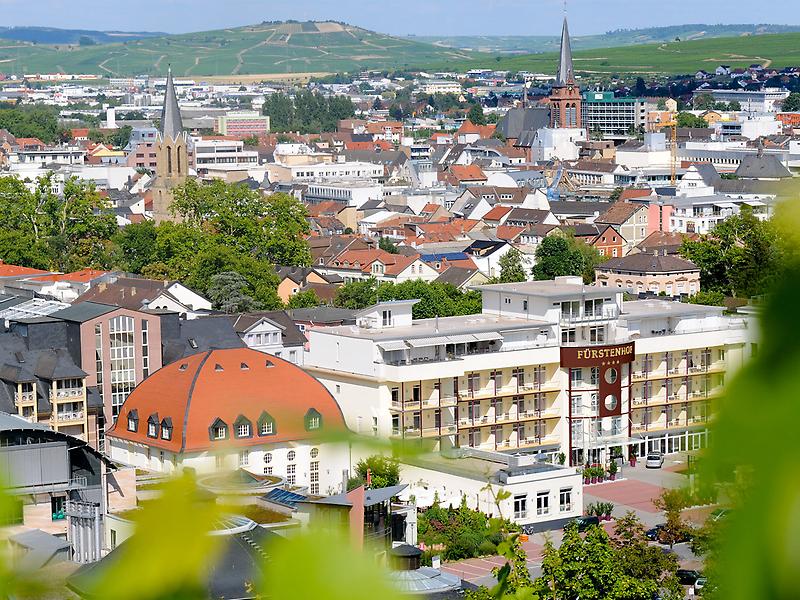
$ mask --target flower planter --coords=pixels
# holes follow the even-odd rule
[[[606,521],[610,521],[611,519],[611,515],[609,514],[605,514],[603,518]]]
[[[591,479],[591,483],[593,484],[597,483],[597,478],[596,476],[592,476]]]
[[[616,476],[616,474],[610,474],[609,477],[610,480],[613,481],[615,480]]]
[[[585,477],[584,480],[584,484],[588,485],[589,483],[590,485],[590,479],[589,477]]]

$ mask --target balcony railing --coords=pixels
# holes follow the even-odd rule
[[[35,402],[36,396],[34,392],[23,392],[15,394],[15,399],[17,404],[26,404]]]
[[[54,392],[51,389],[50,396],[50,400],[56,399],[73,398],[82,397],[84,393],[83,388],[66,388],[64,389],[59,389]]]
[[[569,325],[602,321],[615,319],[619,317],[619,311],[616,307],[612,309],[605,309],[598,311],[593,311],[586,313],[575,314],[565,313],[561,313],[559,321],[561,325]]]
[[[82,421],[84,418],[84,411],[71,411],[69,412],[58,412],[56,420],[59,422],[63,422]]]

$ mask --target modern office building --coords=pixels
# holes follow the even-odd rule
[[[581,278],[482,286],[483,312],[478,315],[412,320],[413,300],[382,303],[358,313],[356,325],[311,330],[306,368],[328,387],[342,408],[349,427],[362,435],[427,441],[433,451],[464,447],[506,452],[533,451],[554,458],[563,451],[571,465],[608,460],[612,454],[623,455],[658,450],[669,453],[702,447],[707,441],[707,424],[713,413],[713,401],[722,388],[726,372],[738,368],[750,353],[751,332],[746,318],[724,316],[724,308],[683,304],[664,300],[623,301],[623,290],[583,285]]]
[[[217,117],[214,129],[217,134],[228,136],[233,136],[242,138],[266,135],[270,130],[270,117],[262,115],[255,111],[239,111],[228,113]]]
[[[591,133],[601,133],[605,136],[620,136],[638,132],[640,128],[646,126],[647,116],[646,103],[643,98],[623,97],[616,97],[613,91],[585,91],[583,95],[582,109],[583,113],[583,126]]]
[[[778,112],[781,104],[788,96],[790,92],[784,88],[765,88],[761,90],[721,89],[700,89],[693,92],[693,98],[704,95],[710,95],[718,102],[737,102],[741,105],[741,110],[747,112]]]

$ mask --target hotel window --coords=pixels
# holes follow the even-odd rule
[[[559,508],[560,512],[570,512],[572,509],[572,488],[562,488],[559,493]]]
[[[164,421],[162,421],[161,430],[161,439],[169,441],[172,437],[172,427],[171,422]]]
[[[142,360],[143,377],[145,378],[149,376],[149,348],[148,325],[148,321],[144,319],[141,322],[142,332],[141,330]]]
[[[212,436],[214,440],[222,440],[226,439],[227,435],[227,427],[220,422],[212,427]]]
[[[250,423],[241,423],[237,425],[237,437],[241,438],[245,438],[250,436]]]
[[[128,415],[128,431],[136,432],[138,428],[138,414],[136,410],[131,410]]]
[[[580,317],[580,301],[570,301],[566,302],[561,302],[561,314],[562,318],[567,319],[574,319]]]
[[[599,367],[590,367],[590,386],[598,386],[599,380]]]
[[[390,310],[383,310],[382,313],[382,326],[386,327],[391,326],[392,322],[392,311]]]
[[[583,420],[573,420],[571,423],[571,438],[573,442],[578,442],[582,440],[583,436]]]
[[[596,393],[592,393],[590,399],[590,406],[591,412],[592,414],[596,414],[598,410],[598,394]]]
[[[287,467],[287,476],[286,480],[289,485],[295,485],[296,481],[296,464],[288,464]]]
[[[536,509],[537,515],[545,515],[549,514],[549,492],[538,492],[536,498]]]
[[[294,450],[290,450],[287,454],[287,461],[291,462],[295,460],[296,456],[296,452]]]
[[[583,380],[583,368],[571,368],[570,373],[571,383],[573,387],[578,387],[582,384]]]
[[[400,432],[400,415],[396,414],[392,414],[392,434],[397,436]]]
[[[268,467],[264,467],[263,471],[264,475],[270,475],[270,477],[273,473],[273,467],[269,466]]]
[[[575,343],[576,339],[576,330],[573,328],[566,328],[565,330],[563,327],[561,331],[562,341],[563,344],[571,343]]]
[[[155,413],[148,418],[147,436],[153,438],[158,438],[158,430],[159,422],[158,417]]]
[[[571,415],[578,416],[582,414],[582,407],[583,409],[582,400],[582,395],[573,395],[571,398]]]
[[[622,433],[622,417],[612,417],[612,429],[611,434],[616,436]]]
[[[238,454],[238,463],[239,467],[249,466],[250,450],[241,450]]]
[[[307,413],[305,417],[305,422],[306,430],[309,431],[320,429],[322,424],[322,418],[319,412],[312,408]]]
[[[527,495],[523,494],[524,495],[514,495],[513,505],[514,515],[515,520],[526,519],[527,517]]]
[[[601,343],[605,342],[605,327],[601,326],[596,327],[590,327],[589,334],[590,332],[590,343]]]

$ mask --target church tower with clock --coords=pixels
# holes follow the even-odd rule
[[[582,128],[582,99],[580,90],[575,80],[570,40],[567,20],[565,16],[563,24],[558,72],[549,98],[550,110],[550,128]]]

